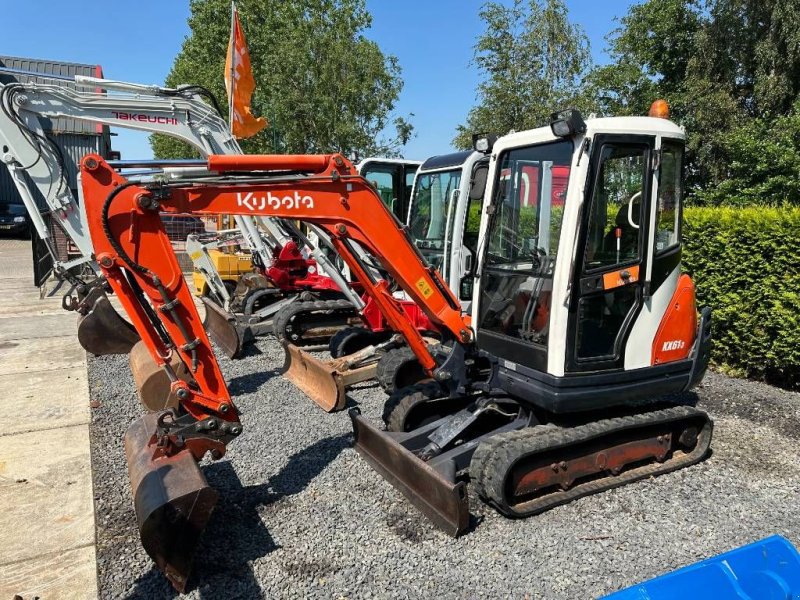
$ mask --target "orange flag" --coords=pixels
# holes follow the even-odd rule
[[[266,119],[262,117],[257,118],[252,114],[250,104],[255,85],[248,48],[240,25],[236,8],[232,3],[232,26],[225,67],[225,83],[229,101],[231,125],[231,129],[234,136],[241,139],[251,137],[268,125]]]

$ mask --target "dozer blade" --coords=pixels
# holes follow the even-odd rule
[[[465,482],[454,482],[454,473],[448,478],[403,446],[398,440],[414,434],[392,434],[379,430],[362,417],[358,409],[352,409],[348,412],[352,420],[355,438],[355,449],[380,474],[438,527],[451,536],[456,537],[468,527],[470,518],[467,492]]]
[[[125,444],[129,474],[142,546],[178,591],[184,591],[191,568],[192,559],[200,537],[210,517],[219,495],[208,484],[190,451],[184,450],[172,456],[154,458],[155,442],[151,443],[156,430],[159,413],[148,413],[131,424],[125,436]]]
[[[341,411],[346,405],[346,390],[347,386],[373,378],[377,367],[377,363],[351,368],[343,368],[341,361],[337,360],[326,362],[318,359],[294,345],[284,341],[285,361],[282,373],[312,400],[327,412]]]
[[[113,307],[105,293],[101,288],[94,288],[83,302],[89,307],[87,312],[78,317],[78,338],[81,345],[86,351],[97,356],[113,354],[127,354],[141,338],[132,325],[120,316]]]
[[[149,411],[158,411],[178,407],[178,398],[171,389],[171,383],[166,371],[153,360],[144,342],[140,340],[131,350],[129,356],[129,363],[140,401]],[[177,355],[174,352],[169,364],[178,377],[188,382],[192,381],[191,373]]]
[[[228,358],[233,359],[240,355],[245,344],[254,338],[253,333],[247,325],[240,324],[236,316],[228,312],[208,298],[202,297],[201,299],[205,307],[205,316],[203,320],[203,326],[216,344],[220,347]]]

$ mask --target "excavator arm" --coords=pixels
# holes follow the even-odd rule
[[[181,340],[184,345],[201,339],[200,346],[207,346],[185,283],[159,218],[158,212],[204,215],[231,214],[298,220],[318,226],[326,232],[338,252],[381,309],[394,330],[402,333],[426,370],[433,372],[438,366],[418,331],[411,325],[383,280],[376,280],[360,260],[353,243],[358,244],[379,260],[383,267],[432,320],[458,342],[467,343],[472,338],[468,320],[462,316],[459,304],[436,270],[427,265],[407,236],[404,227],[392,216],[368,182],[355,173],[354,166],[341,155],[281,156],[209,156],[208,169],[221,177],[193,182],[137,183],[127,181],[99,157],[90,154],[81,164],[88,223],[97,258],[106,277],[119,288],[120,296],[134,313],[137,329],[150,327],[148,319],[131,305],[132,293],[127,276],[132,276],[153,305],[171,340]],[[218,392],[214,384],[203,385],[203,373],[212,368],[206,355],[196,358],[177,346],[185,364],[198,363],[192,370],[201,388],[211,394]],[[161,308],[175,299],[187,313],[175,322]],[[152,334],[147,336],[154,357],[167,355],[164,342]]]
[[[394,329],[403,335],[427,371],[442,381],[448,378],[392,294],[386,281],[375,279],[358,257],[357,244],[378,259],[388,273],[460,349],[473,340],[469,322],[439,273],[427,264],[371,186],[345,157],[336,154],[299,156],[209,156],[207,176],[188,181],[159,183],[128,181],[98,155],[88,155],[80,162],[88,226],[98,263],[156,363],[168,371],[180,408],[148,414],[132,424],[126,435],[126,452],[143,546],[179,590],[185,585],[195,544],[213,508],[215,497],[195,463],[209,451],[214,459],[223,456],[226,444],[241,433],[241,423],[158,213],[260,215],[307,222],[322,229]],[[176,354],[190,375],[180,379],[170,365]]]

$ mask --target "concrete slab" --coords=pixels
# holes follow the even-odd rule
[[[0,341],[0,363],[3,375],[80,367],[85,365],[85,352],[77,342],[75,334],[69,336],[22,340]]]
[[[94,514],[89,443],[85,425],[0,437],[0,507],[0,531],[17,534],[3,536],[3,542],[0,546],[0,572],[6,571],[1,565],[92,545],[94,541]],[[24,530],[19,527],[24,522]]]
[[[23,377],[18,374],[0,375],[0,398],[5,398],[8,403],[13,402],[15,411],[0,411],[0,436],[90,423],[89,393],[86,368],[82,366],[76,368],[28,373]],[[25,415],[22,419],[18,415]]]
[[[39,338],[70,335],[74,337],[77,333],[77,318],[72,319],[63,314],[53,314],[51,315],[37,315],[31,318],[15,316],[0,316],[0,340],[14,340],[30,338]]]
[[[39,299],[36,289],[4,290],[0,285],[0,316],[23,315],[50,314],[65,313],[61,307],[61,300],[60,296],[51,298]]]
[[[38,289],[31,287],[22,287],[18,288],[2,288],[2,294],[0,294],[0,305],[7,306],[16,304],[19,305],[24,303],[43,304],[61,304],[61,296],[51,296],[40,299]]]
[[[0,565],[0,598],[11,599],[17,595],[26,600],[37,598],[44,600],[54,599],[65,600],[87,600],[96,597],[96,559],[94,545],[44,556],[7,565]]]
[[[33,279],[0,277],[2,284],[4,290],[28,290],[35,294],[39,294],[38,288],[33,285]]]
[[[94,510],[88,425],[90,416],[85,354],[76,339],[77,315],[66,313],[61,307],[61,297],[67,288],[48,284],[50,296],[42,299],[38,289],[32,285],[30,243],[0,239],[0,397],[14,403],[15,410],[0,414],[0,588],[0,599],[15,597],[85,599],[97,598]]]
[[[29,298],[26,300],[19,299],[19,304],[5,303],[0,302],[0,316],[27,316],[34,317],[38,315],[44,315],[59,314],[63,315],[67,318],[71,318],[77,320],[77,315],[73,314],[67,314],[61,307],[60,300],[57,302],[32,300]]]

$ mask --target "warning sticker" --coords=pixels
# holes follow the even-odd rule
[[[198,252],[191,253],[190,256],[191,260],[195,260],[202,256],[202,251],[196,251]]]
[[[425,299],[429,298],[433,294],[433,290],[431,286],[426,282],[424,278],[420,278],[416,283],[416,287],[420,292]]]

